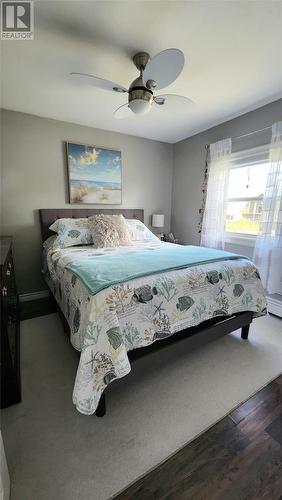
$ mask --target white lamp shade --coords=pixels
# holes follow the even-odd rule
[[[152,217],[152,227],[160,228],[164,226],[164,215],[162,214],[154,214]]]

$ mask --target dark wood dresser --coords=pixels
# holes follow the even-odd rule
[[[12,237],[0,237],[0,243],[1,247],[0,258],[1,282],[1,409],[19,402],[21,398],[20,373],[20,330],[19,303],[16,285],[13,261],[12,248]]]

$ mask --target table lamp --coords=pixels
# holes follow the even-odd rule
[[[157,228],[163,228],[164,226],[164,215],[162,214],[153,214],[152,217],[152,227]],[[161,239],[162,239],[163,235],[163,233],[160,233],[156,236]]]

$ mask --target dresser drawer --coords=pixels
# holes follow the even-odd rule
[[[13,262],[12,251],[10,250],[7,255],[7,257],[4,264],[2,268],[2,279],[4,279],[6,277],[8,280],[14,273]]]
[[[12,240],[8,237],[1,237],[1,291],[0,295],[1,301],[1,391],[1,408],[6,407],[21,401],[20,372],[20,355],[19,316],[18,297],[14,270],[12,250]]]

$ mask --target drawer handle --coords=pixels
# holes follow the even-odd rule
[[[10,261],[8,264],[9,269],[12,269],[12,263]]]
[[[7,287],[4,286],[2,289],[2,294],[3,296],[7,296]]]
[[[11,272],[10,269],[7,269],[6,274],[8,276],[10,276]]]

